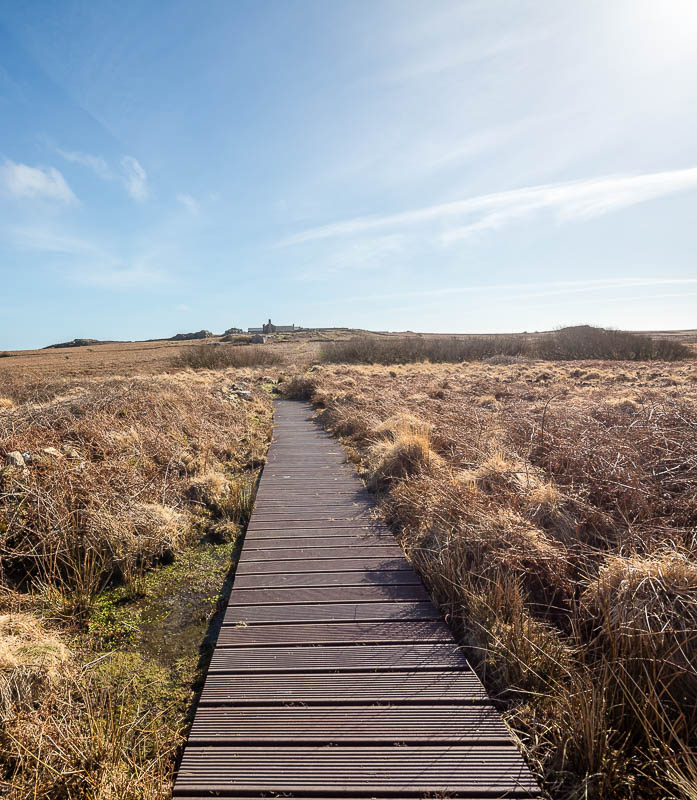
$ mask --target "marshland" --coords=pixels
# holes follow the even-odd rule
[[[539,341],[466,337],[307,337],[227,350],[245,364],[208,369],[208,353],[222,350],[215,342],[169,348],[156,363],[132,361],[129,376],[104,365],[110,344],[81,353],[83,373],[61,378],[48,362],[55,356],[19,354],[3,360],[0,448],[6,464],[1,473],[2,628],[0,761],[3,791],[9,798],[166,798],[216,631],[216,614],[233,577],[235,560],[271,432],[275,394],[311,402],[319,423],[342,440],[346,452],[482,678],[538,779],[553,798],[693,797],[697,778],[695,761],[697,585],[695,561],[697,513],[697,367],[689,344],[635,341],[633,349],[585,359],[589,341],[632,341],[626,337],[576,329]],[[574,340],[577,352],[560,358],[562,344]],[[541,345],[556,352],[556,360],[540,358]]]

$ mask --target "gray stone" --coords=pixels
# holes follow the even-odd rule
[[[20,467],[24,467],[25,463],[24,459],[20,451],[12,451],[7,454],[5,461],[5,465],[9,466]]]
[[[63,454],[53,447],[47,447],[40,450],[43,455],[55,458],[62,458]]]
[[[79,452],[72,446],[67,444],[63,444],[60,449],[63,454],[67,457],[71,459],[78,459],[81,457]]]
[[[247,400],[251,400],[252,396],[252,395],[251,391],[245,390],[237,390],[236,393],[240,398]]]

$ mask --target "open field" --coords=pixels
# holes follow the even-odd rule
[[[0,793],[11,798],[168,798],[176,755],[190,720],[191,700],[205,666],[221,592],[236,561],[236,543],[250,511],[251,492],[270,434],[273,391],[312,400],[324,424],[341,437],[395,530],[524,746],[529,762],[554,798],[696,797],[695,767],[697,588],[694,533],[697,522],[697,364],[693,361],[551,361],[501,354],[468,363],[411,363],[379,366],[320,363],[360,332],[342,331],[271,337],[264,345],[237,347],[206,340],[204,348],[277,353],[279,363],[235,369],[182,369],[181,357],[202,346],[199,341],[110,344],[14,353],[0,361]],[[359,334],[403,351],[404,334]],[[453,337],[409,334],[409,341],[444,341],[447,354]],[[7,455],[15,452],[32,458],[2,467]],[[693,331],[678,336],[691,347]]]
[[[310,399],[325,427],[342,437],[365,482],[379,493],[381,513],[399,534],[400,541],[447,616],[519,738],[532,768],[554,798],[695,798],[697,790],[697,567],[697,401],[696,363],[550,362],[511,359],[511,363],[379,366],[318,366],[281,384],[289,395]]]
[[[0,352],[0,380],[6,383],[16,380],[26,386],[33,380],[42,383],[55,379],[88,376],[153,374],[177,369],[176,362],[192,350],[204,346],[222,346],[220,335],[209,339],[175,342],[166,340],[147,342],[129,342],[91,345],[79,347],[17,351]],[[288,335],[278,334],[269,336],[266,344],[253,346],[278,353],[283,360],[289,363],[308,364],[319,359],[323,344],[335,342],[346,342],[357,337],[369,337],[378,342],[391,341],[400,338],[447,341],[467,339],[488,339],[506,341],[534,342],[545,335],[532,333],[471,336],[463,334],[453,335],[402,333],[379,333],[346,329],[334,330],[308,331]],[[670,332],[645,332],[653,338],[667,339],[691,346],[697,345],[697,331],[687,330]]]

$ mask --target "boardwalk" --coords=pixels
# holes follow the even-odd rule
[[[538,789],[502,723],[421,584],[387,529],[371,520],[371,498],[344,459],[341,445],[311,422],[308,406],[290,400],[276,403],[276,426],[226,614],[174,789],[174,797],[387,797],[463,796],[480,798],[537,796]]]

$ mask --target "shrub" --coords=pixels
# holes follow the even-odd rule
[[[693,557],[697,549],[697,417],[691,369],[594,365],[593,371],[515,364],[417,367],[325,367],[312,373],[312,402],[324,404],[318,418],[331,430],[344,436],[372,482],[383,488],[379,509],[384,519],[393,524],[408,555],[445,613],[490,693],[499,701],[545,791],[557,798],[692,800],[697,796],[697,571]],[[613,332],[601,333],[594,346],[613,341],[608,357],[620,354]],[[632,341],[633,352],[644,358],[657,350],[639,350]],[[574,357],[579,351],[566,344],[563,352]]]
[[[441,462],[441,458],[431,449],[430,436],[431,426],[410,415],[401,415],[386,421],[376,431],[380,438],[369,448],[367,460],[369,483],[375,487],[385,487],[393,479],[407,477],[426,467],[437,467]]]
[[[654,360],[674,361],[696,357],[695,353],[687,346],[671,340],[656,339],[643,335],[588,326],[576,326],[531,338],[520,335],[462,336],[396,336],[392,337],[362,336],[343,341],[322,344],[319,359],[328,363],[400,364],[427,361],[432,362],[457,363],[465,361],[481,361],[500,366],[524,362],[528,358],[539,358],[547,360],[588,360],[593,359],[643,361]]]
[[[525,342],[521,337],[505,336],[431,337],[401,336],[382,338],[367,336],[361,336],[344,341],[324,343],[320,350],[320,359],[325,362],[336,363],[358,363],[395,364],[426,361],[455,363],[467,360],[480,360],[496,355],[504,354],[511,356],[522,355],[525,351]]]
[[[174,366],[196,369],[216,369],[279,365],[284,362],[279,353],[262,347],[233,345],[204,344],[188,347],[174,359]]]
[[[283,394],[291,399],[308,400],[312,399],[317,387],[317,381],[311,375],[294,375],[288,381],[284,381],[282,387]]]
[[[560,329],[539,339],[532,344],[533,351],[538,357],[549,360],[588,360],[593,359],[639,361],[659,360],[675,361],[694,357],[694,353],[686,346],[679,342],[662,339],[654,339],[646,335],[582,325]]]

